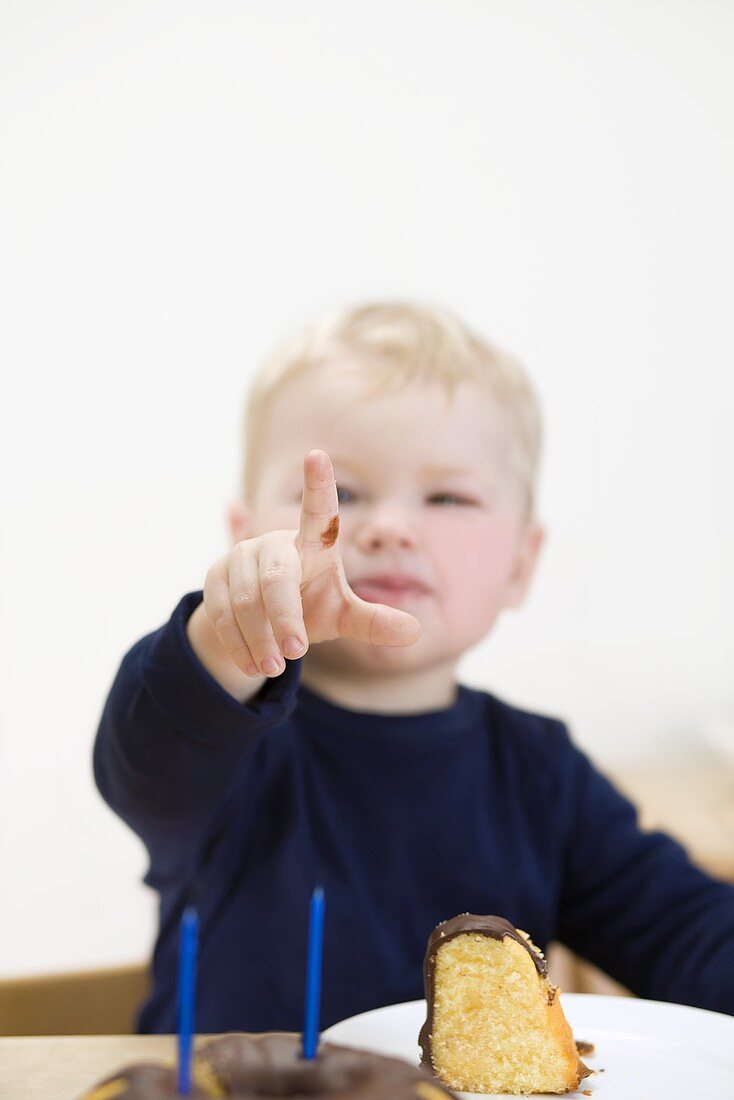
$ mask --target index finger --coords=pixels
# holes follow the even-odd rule
[[[304,458],[304,483],[299,530],[297,537],[297,546],[311,550],[329,549],[336,543],[339,529],[338,498],[333,467],[329,455],[323,450],[310,450]]]

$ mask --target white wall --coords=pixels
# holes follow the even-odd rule
[[[2,599],[0,826],[2,905],[0,975],[79,967],[143,958],[154,931],[154,898],[138,883],[146,862],[139,844],[103,805],[91,783],[90,750],[101,706],[121,655],[138,636],[156,627],[225,547],[224,506],[236,487],[240,404],[250,372],[275,340],[320,310],[365,297],[395,294],[443,302],[526,361],[541,391],[549,425],[541,504],[551,538],[530,604],[466,661],[466,677],[523,705],[568,718],[579,741],[604,761],[686,745],[709,715],[734,713],[731,661],[734,645],[731,258],[734,253],[733,6],[724,2],[403,0],[192,3],[184,0],[5,0],[0,7],[0,239],[2,287]]]

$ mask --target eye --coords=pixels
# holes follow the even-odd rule
[[[356,499],[356,494],[346,487],[341,485],[337,484],[337,496],[339,505],[353,503]]]
[[[478,502],[473,498],[459,494],[448,492],[441,492],[433,494],[426,499],[429,504],[437,504],[443,506],[459,505],[460,506],[475,506]]]

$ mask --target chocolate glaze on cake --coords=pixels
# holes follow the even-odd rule
[[[421,1065],[433,1073],[431,1045],[434,1018],[435,974],[436,955],[438,946],[459,935],[469,933],[479,934],[499,940],[508,937],[519,943],[529,954],[540,977],[547,978],[547,969],[544,957],[506,919],[491,915],[482,916],[466,913],[445,921],[436,926],[430,935],[425,955],[423,968],[425,996],[427,1004],[427,1017],[418,1037],[422,1055]]]
[[[228,1091],[227,1095],[238,1095],[245,1085],[247,1097],[287,1097],[291,1096],[336,1097],[340,1096],[372,1100],[389,1097],[417,1100],[421,1094],[414,1091],[417,1084],[434,1085],[423,1072],[399,1060],[330,1043],[321,1044],[316,1059],[306,1061],[301,1054],[301,1040],[299,1035],[275,1032],[258,1035],[233,1034],[214,1041],[202,1047],[198,1056],[209,1065],[217,1078]],[[434,1100],[452,1095],[443,1088],[442,1097],[436,1096]]]
[[[295,1033],[272,1032],[260,1034],[232,1033],[207,1042],[197,1050],[193,1065],[192,1100],[208,1097],[228,1097],[241,1100],[267,1100],[274,1097],[308,1097],[338,1100],[449,1100],[454,1095],[425,1071],[399,1060],[330,1043],[321,1044],[316,1059],[304,1060],[301,1054],[301,1036]],[[125,1068],[86,1094],[84,1100],[165,1100],[178,1096],[175,1069],[163,1066],[141,1065]]]
[[[174,1066],[149,1063],[141,1063],[126,1067],[101,1082],[83,1096],[81,1100],[142,1100],[168,1100],[179,1096],[177,1085],[177,1072]],[[195,1080],[188,1095],[191,1100],[203,1100],[218,1094],[207,1089],[202,1089],[200,1080]]]

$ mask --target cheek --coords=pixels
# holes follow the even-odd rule
[[[470,615],[485,616],[488,611],[496,609],[512,569],[515,545],[515,531],[511,526],[492,521],[472,523],[452,521],[450,517],[432,521],[430,533],[431,555],[441,588],[455,609]]]
[[[300,503],[293,503],[274,504],[259,508],[251,515],[252,535],[255,536],[278,530],[293,530],[298,528],[300,523]]]

